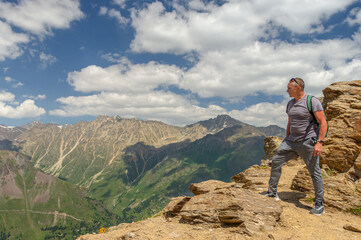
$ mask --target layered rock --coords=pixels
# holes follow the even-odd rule
[[[355,161],[359,158],[361,150],[361,80],[354,81],[332,83],[331,85],[323,90],[324,96],[324,102],[326,107],[325,111],[328,119],[329,129],[329,135],[326,139],[326,143],[321,158],[321,164],[327,164],[331,169],[335,169],[341,172],[345,172],[350,171],[357,172],[361,171],[361,167],[359,161]],[[354,175],[359,178],[359,174]]]
[[[282,212],[282,208],[280,204],[269,198],[263,196],[252,191],[237,187],[235,184],[212,180],[196,184],[192,184],[190,190],[196,195],[189,199],[185,197],[173,199],[169,205],[165,208],[164,213],[166,217],[179,215],[181,218],[181,222],[191,224],[199,224],[214,227],[226,226],[237,227],[239,231],[249,234],[266,230],[272,230],[279,219]]]
[[[352,179],[350,179],[348,174],[344,173],[339,173],[335,172],[324,166],[324,169],[322,169],[323,175],[325,194],[325,205],[340,210],[347,211],[351,212],[360,208],[361,204],[361,193],[358,189],[357,185],[355,185]],[[314,190],[312,181],[308,171],[306,167],[303,167],[297,174],[293,180],[292,185],[292,189],[301,191],[307,194],[311,199],[314,195]]]

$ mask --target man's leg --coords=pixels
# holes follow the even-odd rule
[[[276,195],[277,193],[277,187],[281,174],[282,170],[282,166],[293,157],[297,154],[296,153],[292,148],[292,142],[287,142],[289,141],[284,140],[281,144],[275,156],[273,157],[272,162],[271,175],[269,181],[269,195]]]
[[[319,164],[319,156],[314,156],[313,153],[313,148],[315,144],[315,139],[307,139],[309,140],[305,140],[302,144],[302,148],[300,150],[300,154],[306,164],[311,177],[313,182],[315,193],[315,203],[323,205],[324,201],[324,188],[322,175],[321,170]]]

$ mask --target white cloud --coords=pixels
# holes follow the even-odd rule
[[[50,65],[51,65],[57,61],[56,57],[52,56],[51,54],[47,54],[43,52],[41,52],[39,56],[41,64],[41,67],[44,69]]]
[[[133,65],[127,62],[123,59],[124,64],[119,64],[104,68],[94,65],[86,67],[79,72],[73,72],[68,74],[68,83],[74,87],[76,91],[87,92],[96,92],[105,91],[123,93],[139,93],[149,92],[161,85],[165,85],[178,84],[182,72],[178,67],[174,66],[164,65],[153,62],[149,62],[148,64],[141,64]]]
[[[26,98],[38,100],[42,100],[46,99],[46,95],[44,94],[40,94],[36,96],[30,95],[23,95],[24,98]]]
[[[78,0],[64,0],[60,1],[56,0],[20,0],[18,4],[7,2],[0,2],[0,16],[9,23],[35,35],[46,35],[51,34],[53,28],[60,29],[69,28],[71,22],[75,20],[81,20],[84,16],[80,9],[80,4]]]
[[[235,97],[240,97],[260,91],[269,94],[275,94],[279,95],[285,92],[287,81],[292,77],[298,76],[303,78],[306,82],[306,90],[316,95],[320,93],[323,88],[336,81],[343,81],[347,79],[357,79],[360,75],[359,60],[349,61],[349,59],[360,58],[361,54],[361,50],[357,43],[351,40],[336,40],[328,40],[311,43],[298,44],[278,43],[279,44],[257,42],[240,50],[218,51],[210,51],[200,56],[200,61],[192,68],[184,74],[184,79],[180,84],[181,88],[188,89],[202,97],[211,97],[218,96],[226,98]]]
[[[310,4],[309,0],[290,1],[270,0],[240,1],[230,0],[219,6],[212,1],[190,0],[183,6],[177,3],[185,1],[172,1],[173,9],[167,8],[160,2],[156,1],[141,9],[131,11],[132,26],[135,30],[135,36],[131,44],[131,51],[138,52],[185,54],[195,56],[192,61],[194,65],[186,69],[175,66],[151,62],[143,64],[134,64],[117,53],[103,54],[102,58],[117,64],[107,67],[103,67],[92,65],[68,74],[67,82],[77,91],[89,94],[78,98],[74,96],[58,98],[61,107],[50,112],[52,115],[63,116],[98,115],[117,115],[149,119],[157,119],[168,123],[181,125],[227,113],[242,121],[259,126],[274,124],[285,127],[287,119],[285,112],[286,101],[279,103],[262,102],[241,110],[227,110],[217,105],[200,104],[192,98],[176,91],[167,91],[169,85],[186,90],[202,98],[219,97],[226,102],[262,92],[267,95],[285,95],[287,82],[292,77],[302,77],[306,82],[306,92],[318,96],[324,88],[333,82],[356,79],[361,75],[361,32],[355,33],[352,38],[339,38],[311,41],[304,43],[298,39],[299,34],[316,34],[331,31],[333,27],[325,26],[321,23],[334,14],[344,9],[354,1],[346,0],[315,1]],[[99,14],[116,18],[123,25],[121,12],[101,6]],[[353,20],[358,19],[359,12],[354,10],[349,19],[349,24],[357,24]],[[281,30],[291,37],[283,42],[279,35]],[[125,1],[116,1],[121,6]]]
[[[155,2],[140,10],[132,10],[132,24],[136,32],[135,37],[131,45],[132,49],[137,52],[166,53],[172,53],[181,54],[193,51],[201,52],[212,50],[217,50],[238,49],[243,47],[262,37],[268,38],[270,33],[264,32],[268,27],[274,28],[283,27],[294,33],[303,34],[323,30],[321,20],[326,19],[336,12],[340,11],[350,4],[352,0],[341,1],[337,0],[309,2],[308,0],[290,1],[277,0],[273,1],[264,0],[250,1],[245,1],[229,0],[221,6],[211,3],[207,5],[198,1],[193,1],[189,2],[190,8],[182,8],[178,7],[177,10],[167,11],[161,2]]]
[[[13,102],[15,98],[15,95],[9,92],[7,92],[3,90],[3,91],[0,92],[0,102]]]
[[[347,22],[349,23],[347,24],[353,25],[357,24],[360,25],[361,23],[361,8],[355,8],[351,10],[349,16],[346,21]]]
[[[100,7],[99,15],[107,15],[111,18],[115,18],[118,22],[122,26],[127,24],[130,20],[122,16],[121,12],[114,9],[108,9],[107,7],[101,6],[103,7]]]
[[[108,8],[103,6],[100,7],[99,15],[106,15],[108,11]]]
[[[44,109],[36,106],[34,100],[29,100],[31,99],[26,100],[20,104],[19,104],[13,100],[15,100],[15,95],[9,92],[4,91],[0,91],[0,117],[15,119],[37,117],[42,115],[46,113]]]
[[[126,64],[130,61],[128,59],[124,57],[117,53],[106,53],[108,54],[103,54],[101,57],[106,60],[113,63],[121,63]]]
[[[121,7],[121,8],[125,8],[126,4],[125,5],[126,0],[113,0],[112,3],[117,5]]]
[[[277,125],[286,128],[287,123],[287,119],[286,108],[287,100],[280,103],[274,103],[264,102],[253,105],[242,110],[233,110],[228,114],[234,118],[246,123],[257,126],[262,126]]]
[[[22,86],[25,85],[21,82],[19,82],[15,84],[14,83],[13,88],[17,88]]]
[[[10,82],[14,81],[14,79],[8,76],[6,76],[5,79],[5,81],[9,83]]]
[[[21,45],[22,44],[29,42],[29,38],[27,35],[19,33],[15,33],[8,24],[5,23],[0,20],[0,61],[4,61],[6,57],[7,58],[14,59],[22,54],[23,52]]]
[[[104,92],[99,94],[81,97],[73,97],[59,98],[57,101],[63,105],[62,108],[50,111],[51,115],[63,116],[102,115],[119,115],[125,117],[135,117],[142,119],[154,119],[177,125],[183,125],[193,123],[202,119],[208,119],[217,115],[226,113],[226,110],[218,106],[212,105],[205,107],[199,107],[190,100],[186,98],[170,92],[158,91],[141,94],[127,94]]]

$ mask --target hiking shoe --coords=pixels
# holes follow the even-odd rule
[[[310,212],[312,214],[319,216],[325,213],[325,209],[323,203],[316,203],[314,207],[314,208],[311,209]]]
[[[267,197],[273,198],[276,200],[274,201],[279,201],[280,199],[277,193],[276,194],[270,193],[269,192],[264,195]]]

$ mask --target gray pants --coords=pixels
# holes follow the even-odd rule
[[[316,143],[316,138],[311,138],[296,142],[292,142],[285,139],[281,144],[276,154],[272,160],[272,165],[271,174],[269,182],[269,191],[272,195],[277,193],[277,187],[281,174],[281,169],[284,164],[296,155],[300,155],[306,164],[307,167],[312,179],[315,191],[315,202],[322,203],[324,202],[324,191],[323,180],[321,170],[319,164],[319,157],[313,155],[313,148]]]

